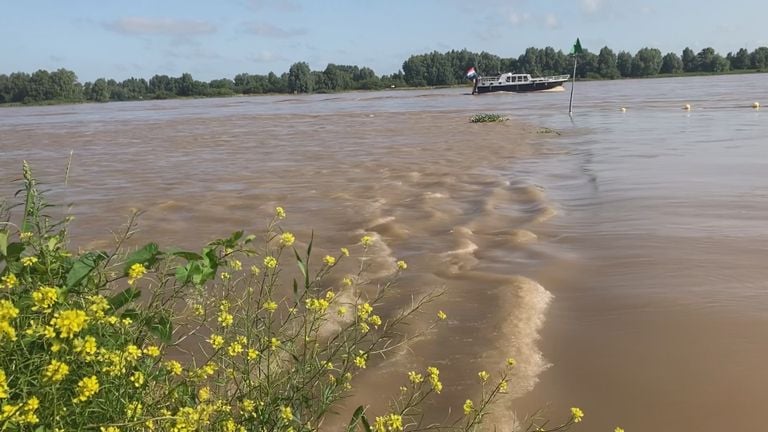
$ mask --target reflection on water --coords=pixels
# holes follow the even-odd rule
[[[759,75],[577,83],[573,122],[567,117],[568,93],[466,96],[466,90],[407,91],[126,103],[0,110],[0,192],[9,197],[23,158],[31,162],[42,180],[50,184],[52,200],[73,204],[75,242],[102,247],[109,239],[108,230],[123,224],[130,208],[146,209],[138,239],[187,246],[241,228],[258,229],[276,204],[289,210],[289,226],[305,241],[315,229],[318,244],[330,251],[355,242],[363,232],[380,238],[376,253],[384,271],[399,257],[409,261],[409,272],[397,287],[393,309],[410,302],[411,297],[439,287],[447,292],[434,307],[448,311],[448,323],[421,337],[408,352],[379,360],[378,373],[363,374],[349,407],[367,401],[381,407],[404,381],[404,371],[433,364],[441,368],[446,390],[435,402],[435,413],[457,408],[476,391],[477,370],[492,370],[511,354],[519,360],[512,393],[520,397],[496,414],[506,428],[514,409],[524,414],[550,402],[553,415],[576,405],[584,409],[590,430],[610,430],[618,424],[629,430],[720,430],[759,425],[768,377],[758,363],[768,352],[764,339],[767,277],[765,216],[768,202],[764,141],[768,128],[764,113],[748,108],[754,100],[768,100]],[[503,112],[514,119],[504,124],[469,125],[468,116],[480,112]],[[75,154],[67,188],[61,184],[70,148]],[[561,131],[559,136],[538,133],[540,125]],[[432,320],[431,309],[414,328]],[[689,102],[693,111],[679,109]]]

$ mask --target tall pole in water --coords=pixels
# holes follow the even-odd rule
[[[575,84],[576,71],[577,63],[577,54],[574,54],[574,65],[572,79],[572,83],[570,95],[569,106],[569,115],[572,115],[572,108],[573,96]]]

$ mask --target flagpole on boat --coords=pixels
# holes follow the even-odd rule
[[[574,63],[572,79],[572,83],[570,95],[569,106],[569,116],[572,116],[573,111],[572,110],[572,106],[575,83],[577,63],[578,54],[582,53],[582,49],[579,38],[573,46]]]

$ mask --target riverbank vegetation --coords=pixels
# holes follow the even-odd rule
[[[486,123],[499,122],[503,122],[507,120],[507,118],[500,114],[496,113],[482,113],[474,115],[470,118],[470,123]]]
[[[297,62],[286,72],[279,75],[272,72],[266,75],[242,73],[232,79],[224,78],[208,82],[196,80],[188,72],[176,77],[156,75],[149,79],[131,78],[119,82],[113,79],[102,78],[81,84],[73,71],[62,69],[54,71],[39,70],[33,73],[16,72],[9,75],[0,74],[0,104],[30,104],[98,102],[157,99],[184,97],[214,97],[238,95],[282,93],[323,93],[356,90],[372,90],[388,88],[460,85],[468,81],[463,77],[466,70],[474,66],[482,76],[511,71],[530,74],[534,76],[572,74],[573,60],[571,56],[551,47],[542,49],[531,47],[518,57],[503,58],[486,52],[476,53],[465,50],[441,53],[435,52],[410,56],[397,73],[379,76],[369,67],[329,64],[323,71],[312,71],[306,62]],[[760,47],[750,52],[745,47],[724,56],[706,47],[697,53],[686,47],[680,55],[672,52],[664,54],[656,48],[642,48],[633,54],[625,51],[615,52],[606,46],[595,53],[585,50],[579,55],[576,76],[582,79],[608,79],[703,74],[738,73],[768,71],[768,47]]]
[[[377,239],[364,234],[358,243],[319,257],[310,238],[301,240],[283,226],[287,211],[277,206],[263,233],[248,235],[239,230],[227,238],[211,241],[194,252],[162,247],[153,242],[138,248],[126,248],[136,228],[137,212],[132,215],[110,251],[70,249],[67,230],[70,218],[58,222],[47,216],[51,211],[25,163],[19,203],[0,201],[0,431],[40,431],[317,431],[340,400],[354,391],[358,373],[379,367],[386,354],[404,350],[414,337],[406,323],[440,297],[434,293],[418,298],[404,310],[390,311],[384,306],[407,262],[393,260],[391,280],[368,280],[367,258]],[[423,430],[473,431],[483,429],[490,409],[507,391],[513,358],[476,374],[476,388],[442,425],[424,423],[425,403],[439,396],[450,379],[430,362],[402,371],[400,389],[389,408],[358,407],[340,430],[371,432]],[[537,420],[527,430],[562,431],[581,421],[585,414],[575,406],[556,427]],[[340,264],[350,259],[356,264],[351,274],[335,275]],[[440,310],[428,321],[430,329],[448,317]]]

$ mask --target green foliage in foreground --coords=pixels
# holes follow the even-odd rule
[[[470,118],[470,123],[481,123],[502,122],[509,119],[500,114],[494,113],[481,113],[475,115]]]
[[[364,368],[375,368],[385,352],[404,348],[411,338],[404,324],[426,304],[438,300],[434,293],[415,300],[411,308],[385,316],[377,315],[398,275],[408,267],[404,261],[392,262],[394,280],[368,281],[366,257],[376,239],[366,234],[359,243],[321,258],[315,255],[311,238],[306,249],[297,249],[295,236],[281,227],[286,212],[279,206],[262,235],[246,235],[241,231],[206,244],[198,251],[163,249],[153,242],[130,252],[123,246],[133,233],[137,214],[133,215],[111,251],[73,251],[67,248],[67,220],[55,222],[45,215],[46,205],[25,163],[21,221],[13,218],[7,205],[0,210],[0,304],[0,431],[316,431],[339,400],[353,392],[355,377]],[[512,358],[493,372],[478,372],[478,398],[467,400],[445,424],[422,424],[424,403],[443,391],[441,371],[431,365],[402,373],[402,388],[387,411],[374,413],[361,406],[353,414],[346,432],[367,431],[479,430],[493,403],[506,393]],[[574,407],[566,421],[552,428],[541,422],[530,423],[527,430],[563,431],[581,420],[584,413]],[[329,276],[341,261],[359,260],[358,270],[335,284]],[[441,310],[431,322],[434,326],[447,317]],[[297,269],[295,280],[285,274],[292,268]]]

